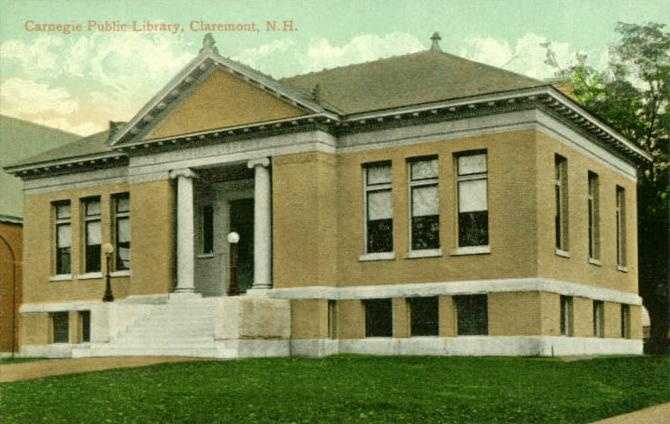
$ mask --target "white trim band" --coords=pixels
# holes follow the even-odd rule
[[[340,299],[360,299],[448,295],[481,294],[503,292],[519,292],[538,291],[555,293],[568,296],[583,297],[599,300],[636,305],[641,305],[641,299],[637,294],[576,283],[544,278],[523,278],[515,279],[476,280],[463,281],[374,285],[343,287],[318,286],[294,288],[275,288],[268,293],[269,297],[288,299],[310,299],[317,298]]]

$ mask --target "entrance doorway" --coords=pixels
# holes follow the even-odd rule
[[[230,202],[230,230],[238,233],[240,237],[238,245],[238,256],[237,269],[239,288],[242,293],[246,292],[253,285],[254,261],[254,199],[239,199]]]

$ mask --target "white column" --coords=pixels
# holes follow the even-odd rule
[[[193,179],[197,176],[191,169],[182,169],[170,171],[170,177],[177,180],[177,282],[175,293],[194,293],[195,248],[194,235],[194,194]]]
[[[271,161],[267,158],[248,161],[248,167],[255,170],[254,199],[254,278],[252,290],[262,290],[272,288],[271,273],[271,247],[272,243],[271,224],[271,179],[269,167]]]

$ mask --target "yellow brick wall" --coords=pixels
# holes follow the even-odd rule
[[[535,191],[531,189],[535,184],[535,134],[531,131],[512,132],[361,152],[338,154],[338,256],[339,284],[344,285],[383,284],[525,277],[536,275],[535,245],[536,235]],[[457,219],[454,153],[487,148],[488,158],[488,188],[490,255],[452,256],[457,246]],[[443,256],[439,258],[408,259],[408,204],[407,159],[428,155],[438,155],[440,170],[439,180],[440,206],[440,237]],[[390,261],[360,262],[359,257],[364,251],[363,164],[383,160],[392,160],[394,246],[396,258]],[[522,162],[524,166],[510,166]]]
[[[313,285],[334,285],[338,281],[336,273],[337,241],[337,221],[336,198],[333,192],[336,182],[335,158],[331,155],[319,153],[309,153],[274,157],[272,170],[273,186],[272,200],[273,204],[273,285],[277,288]]]
[[[343,339],[359,339],[365,337],[365,314],[363,302],[357,298],[352,300],[338,300],[337,305],[337,326],[338,338]]]
[[[411,313],[407,298],[392,298],[393,337],[399,338],[405,338],[410,337],[411,331]]]
[[[614,171],[609,167],[542,133],[537,133],[537,193],[538,198],[537,221],[540,229],[537,248],[538,276],[593,285],[617,290],[637,293],[637,248],[636,183]],[[568,166],[569,242],[570,259],[555,255],[555,238],[554,223],[555,205],[554,182],[554,154],[559,154],[567,159]],[[599,178],[600,242],[600,259],[602,266],[588,264],[588,215],[587,211],[588,171],[596,172]],[[615,189],[617,185],[624,187],[626,192],[626,239],[628,272],[617,271],[616,253]]]
[[[315,339],[328,337],[328,299],[295,299],[291,301],[291,337],[295,339]]]
[[[15,350],[18,346],[18,320],[16,316],[16,311],[22,300],[22,225],[0,222],[0,352],[9,352]]]
[[[36,345],[45,345],[50,343],[50,319],[48,313],[31,313],[29,314],[22,314],[19,316],[20,326],[19,341],[21,346]]]
[[[593,300],[591,299],[580,297],[573,297],[574,337],[594,337],[593,326]]]
[[[439,296],[439,335],[442,337],[449,337],[456,336],[457,332],[456,311],[455,304],[452,296]]]
[[[542,318],[540,296],[540,292],[506,292],[502,293],[488,293],[488,309],[489,335],[496,336],[539,335],[542,333]]]
[[[111,243],[111,213],[110,196],[116,193],[129,192],[129,186],[124,183],[115,183],[86,188],[36,194],[27,193],[25,197],[24,216],[24,252],[23,303],[35,303],[80,300],[101,300],[105,287],[103,278],[79,280],[77,276],[83,273],[83,232],[81,199],[90,196],[101,196],[102,243]],[[61,281],[49,281],[54,269],[53,259],[54,233],[52,214],[52,201],[71,200],[72,267],[73,280]],[[121,277],[113,279],[114,295],[120,298],[127,296],[130,288],[129,278]],[[131,227],[134,225],[131,216]],[[133,252],[137,249],[133,245]]]
[[[607,338],[621,338],[621,303],[605,302],[604,305],[604,336]]]

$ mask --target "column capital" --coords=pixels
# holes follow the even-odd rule
[[[189,168],[181,168],[183,169],[179,169],[171,170],[169,172],[169,177],[172,179],[176,179],[180,177],[189,178],[197,178],[198,176],[194,171]]]
[[[247,165],[249,169],[253,169],[257,166],[268,167],[270,164],[270,159],[266,157],[264,158],[252,159],[247,162]]]

